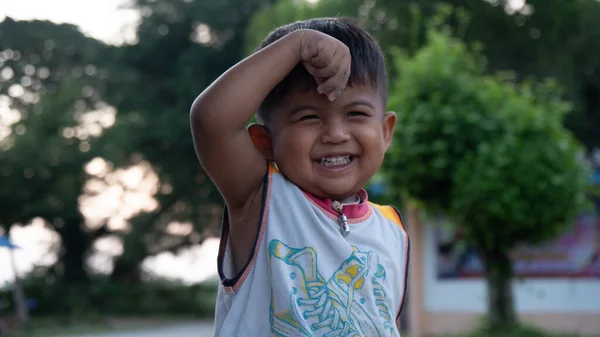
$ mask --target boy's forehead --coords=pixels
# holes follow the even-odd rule
[[[384,110],[384,99],[382,99],[382,94],[378,89],[368,85],[354,85],[346,88],[342,94],[331,103],[326,96],[317,92],[316,88],[292,90],[280,100],[279,108],[286,109],[293,109],[298,106],[307,105],[312,105],[320,107],[341,107],[359,104],[368,106],[376,110]]]

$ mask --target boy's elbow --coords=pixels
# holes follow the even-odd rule
[[[190,108],[190,118],[193,122],[201,119],[203,114],[201,98],[199,97],[195,99]]]
[[[209,109],[206,109],[206,105],[202,103],[202,100],[199,96],[192,104],[190,110],[190,119],[191,125],[193,129],[207,129],[207,125],[211,120],[209,112]]]

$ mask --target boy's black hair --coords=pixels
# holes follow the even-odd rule
[[[377,42],[364,30],[347,18],[317,18],[298,22],[282,26],[271,32],[262,43],[258,46],[257,51],[262,49],[292,32],[301,29],[312,29],[334,37],[349,47],[351,58],[351,72],[348,82],[349,87],[356,85],[368,85],[379,92],[382,97],[384,107],[387,103],[387,77],[384,56]],[[315,79],[308,72],[301,62],[272,90],[262,103],[257,114],[259,122],[266,124],[270,119],[270,109],[280,102],[282,98],[293,90],[308,90],[317,86]]]

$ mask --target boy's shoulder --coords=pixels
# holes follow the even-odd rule
[[[369,202],[372,208],[378,211],[383,217],[392,222],[398,226],[403,230],[406,231],[405,223],[402,216],[400,211],[394,206],[390,205],[382,205],[371,202]]]
[[[378,210],[381,215],[387,219],[391,221],[400,226],[403,226],[404,224],[401,214],[397,208],[393,206],[389,205],[382,205],[371,202],[368,203],[375,209]]]

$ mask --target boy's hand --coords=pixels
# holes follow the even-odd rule
[[[345,44],[334,38],[326,34],[312,30],[306,30],[300,40],[300,60],[311,75],[315,76],[318,86],[318,93],[325,94],[330,101],[334,100],[342,93],[346,86],[351,70],[351,56],[348,48]]]

